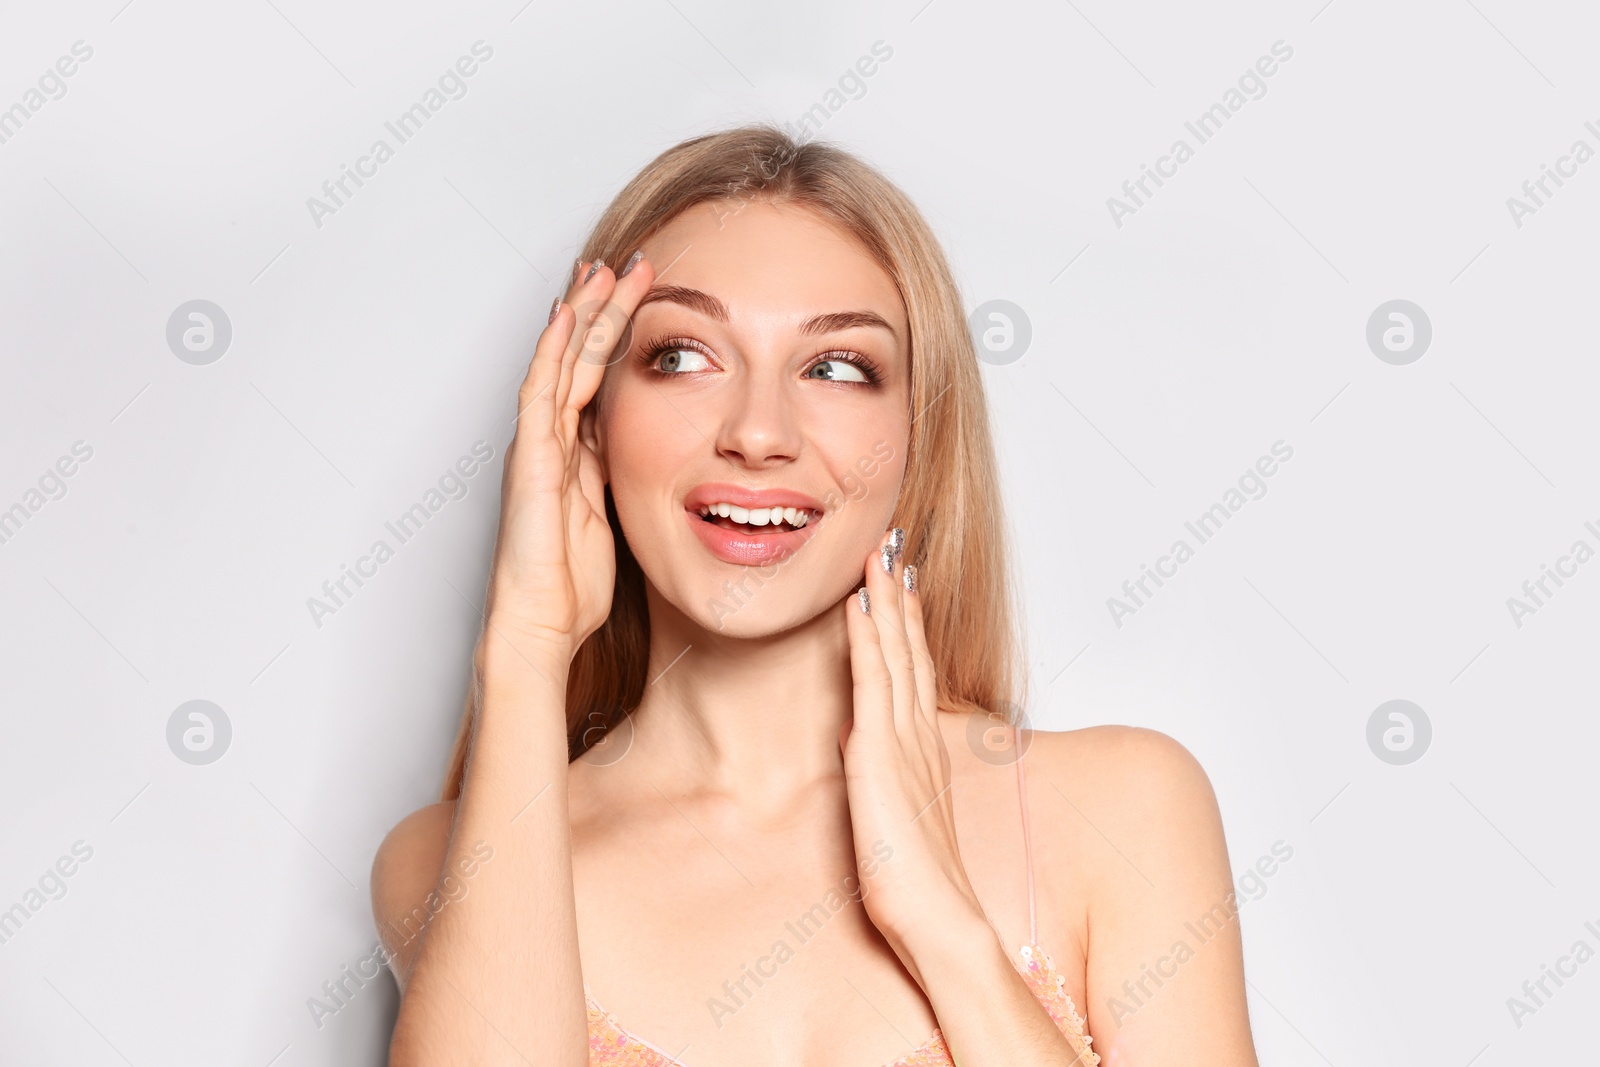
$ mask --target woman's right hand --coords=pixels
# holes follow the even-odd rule
[[[607,366],[626,352],[613,353],[641,299],[654,281],[653,267],[641,257],[621,279],[608,266],[580,262],[555,314],[541,334],[527,374],[519,390],[517,426],[504,461],[500,518],[489,584],[485,641],[508,639],[524,659],[532,652],[565,667],[585,639],[599,628],[609,613],[615,577],[615,548],[605,509],[603,473],[596,453],[580,431],[580,412],[594,398]]]

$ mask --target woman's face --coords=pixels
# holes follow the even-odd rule
[[[891,521],[904,473],[910,422],[909,332],[905,310],[892,279],[850,237],[802,206],[731,200],[695,206],[676,218],[642,246],[658,277],[633,318],[627,353],[615,353],[598,396],[594,430],[623,531],[650,584],[692,621],[729,636],[760,637],[794,627],[830,607],[860,583],[863,562]]]

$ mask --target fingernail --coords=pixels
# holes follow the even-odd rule
[[[880,550],[880,561],[886,574],[893,576],[893,569],[895,560],[897,556],[891,545],[885,544]]]
[[[562,303],[559,297],[554,300],[547,321],[547,325],[553,323],[559,312]]]
[[[891,529],[888,545],[893,551],[897,557],[903,552],[906,540],[906,531],[902,528],[898,528]]]
[[[624,267],[618,275],[619,278],[624,277],[630,272],[643,257],[642,251],[635,251],[627,261]]]
[[[903,574],[903,583],[907,592],[912,593],[916,593],[916,567],[912,564],[907,564],[904,569]]]
[[[863,614],[870,614],[870,599],[867,589],[864,587],[858,591],[858,603]]]
[[[605,265],[603,259],[596,259],[583,279],[584,285],[594,276],[601,267]]]
[[[574,285],[578,283],[579,275],[582,267],[582,263],[581,259],[575,260],[571,274],[571,281]]]

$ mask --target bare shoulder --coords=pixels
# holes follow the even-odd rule
[[[1066,805],[1097,824],[1101,819],[1138,826],[1156,823],[1180,834],[1193,832],[1217,813],[1211,783],[1197,760],[1182,744],[1160,731],[1128,726],[1096,726],[1067,731],[1024,730],[1021,746],[1027,772],[1030,806],[1048,811]],[[941,713],[939,718],[954,777],[985,783],[986,791],[999,795],[1014,790],[1012,765],[1018,758],[1013,730],[993,717],[953,711]]]
[[[1212,785],[1197,759],[1180,742],[1156,730],[1102,725],[1073,731],[1031,733],[1024,757],[1030,809],[1054,817],[1036,820],[1034,853],[1048,901],[1062,908],[1077,901],[1083,950],[1083,1000],[1097,1051],[1110,1064],[1128,1056],[1197,1064],[1255,1065],[1249,1030],[1236,899],[1218,805]],[[1163,982],[1179,964],[1185,967],[1181,983]]]
[[[398,982],[403,986],[419,944],[418,934],[431,916],[449,841],[455,810],[454,801],[441,801],[419,809],[406,816],[387,834],[376,853],[371,874],[371,890],[374,919]]]
[[[1071,866],[1079,876],[1073,880],[1104,902],[1144,900],[1155,887],[1187,886],[1203,895],[1226,890],[1230,878],[1221,818],[1212,784],[1197,759],[1178,741],[1159,731],[1127,726],[1098,726],[1063,732],[1029,731],[1025,750],[1030,808],[1056,815],[1046,823],[1057,827],[1054,849],[1047,840],[1040,851],[1048,867]]]
[[[1027,731],[1025,753],[1029,770],[1060,786],[1076,802],[1149,814],[1162,810],[1181,820],[1201,817],[1207,809],[1215,811],[1214,791],[1204,769],[1186,747],[1167,734],[1147,728],[1109,725],[1066,731]]]

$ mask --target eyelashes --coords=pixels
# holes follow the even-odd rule
[[[882,384],[884,375],[878,364],[863,353],[851,350],[828,350],[818,354],[806,363],[802,375],[810,380],[830,381],[835,384],[877,386]],[[669,336],[648,341],[642,344],[637,360],[641,367],[663,378],[696,372],[692,371],[665,371],[656,366],[663,355],[681,351],[698,353],[709,361],[713,358],[710,352],[703,344],[690,338],[679,336]],[[857,368],[866,380],[862,382],[812,377],[811,373],[818,365],[834,362],[847,363]]]

